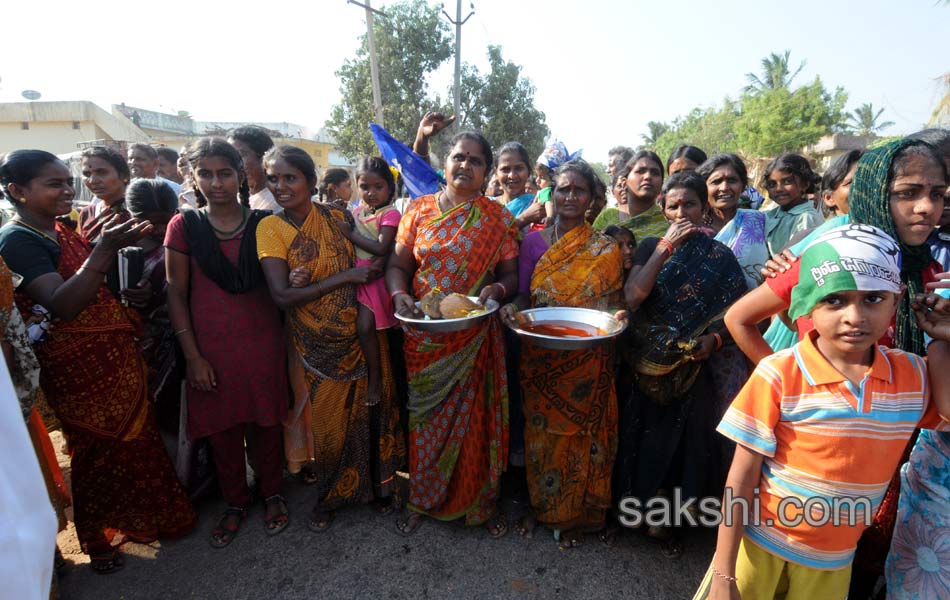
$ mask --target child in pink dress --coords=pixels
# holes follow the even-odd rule
[[[355,170],[360,203],[353,211],[355,224],[353,228],[341,224],[342,233],[356,246],[357,266],[385,260],[391,252],[400,219],[400,213],[392,204],[396,189],[394,177],[387,163],[380,157],[364,157]],[[357,295],[358,307],[357,330],[359,341],[367,362],[368,373],[367,406],[379,403],[381,390],[381,359],[376,330],[390,328],[396,324],[392,302],[382,277],[358,286]]]

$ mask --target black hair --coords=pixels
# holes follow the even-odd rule
[[[892,181],[897,174],[900,173],[908,159],[913,156],[919,156],[927,159],[939,166],[943,174],[945,184],[950,176],[947,171],[947,167],[939,150],[933,145],[926,142],[904,146],[894,155],[888,175],[888,181]]]
[[[263,157],[263,161],[264,165],[281,160],[285,161],[292,167],[302,173],[307,181],[311,188],[315,188],[317,184],[317,175],[315,163],[310,155],[302,149],[294,146],[283,144],[285,145],[275,146],[266,152]]]
[[[723,153],[715,155],[701,163],[695,172],[705,180],[709,179],[713,172],[727,165],[731,166],[739,177],[744,189],[748,184],[748,173],[744,162],[738,155],[731,153]]]
[[[172,214],[177,211],[179,203],[177,195],[170,185],[162,180],[155,179],[135,178],[129,185],[125,194],[125,202],[128,210],[135,218],[143,218],[150,213],[159,212]]]
[[[613,156],[619,156],[621,159],[620,164],[621,166],[627,163],[632,156],[633,156],[635,152],[632,148],[625,146],[615,146],[608,151],[608,159]]]
[[[561,175],[570,172],[576,173],[583,177],[586,181],[592,198],[594,197],[598,179],[599,179],[590,165],[584,160],[580,158],[575,158],[562,164],[555,169],[552,176],[552,181]]]
[[[920,140],[926,142],[934,147],[942,157],[944,161],[950,159],[950,129],[942,128],[930,128],[907,135],[907,138]]]
[[[676,147],[671,153],[666,164],[668,170],[672,163],[679,158],[685,158],[699,166],[707,160],[707,155],[703,150],[695,146],[683,144]]]
[[[694,191],[700,200],[701,205],[706,205],[708,202],[708,192],[705,179],[700,175],[694,171],[680,171],[670,176],[670,177],[664,184],[662,188],[661,207],[665,208],[665,197],[671,191],[677,189],[685,189]]]
[[[349,180],[350,176],[349,172],[345,169],[337,167],[327,169],[322,177],[318,186],[318,194],[321,201],[324,201],[328,196],[329,185],[334,185],[338,186],[345,181]]]
[[[616,237],[617,234],[629,235],[632,239],[635,246],[637,243],[636,237],[633,231],[625,227],[618,225],[614,224],[609,226],[604,229],[602,233],[611,237]]]
[[[666,173],[664,167],[664,163],[655,152],[648,150],[640,150],[635,153],[625,164],[623,168],[620,172],[624,177],[628,176],[636,164],[638,162],[643,159],[648,159],[654,162],[659,166],[661,182],[662,182]]]
[[[499,161],[502,155],[511,153],[518,154],[530,172],[531,166],[531,160],[525,147],[520,142],[514,141],[509,141],[502,145],[502,146],[498,152],[498,159]]]
[[[480,145],[483,156],[486,163],[486,175],[492,171],[493,163],[493,156],[490,142],[480,133],[475,131],[462,131],[451,138],[448,145],[449,150],[463,139],[475,142]]]
[[[125,157],[114,148],[106,146],[95,146],[83,150],[81,154],[81,158],[99,158],[109,163],[116,171],[120,178],[127,182],[130,178],[130,171],[126,157]]]
[[[171,148],[166,146],[161,146],[156,149],[157,153],[160,157],[176,166],[179,156],[178,152]]]
[[[383,158],[375,156],[366,156],[361,159],[356,168],[355,175],[357,180],[364,175],[370,173],[375,174],[382,178],[387,184],[390,190],[389,203],[395,201],[396,191],[396,183],[392,172],[388,164]]]
[[[258,158],[262,158],[270,149],[274,147],[274,142],[266,130],[260,127],[251,125],[237,128],[230,132],[229,138],[242,142],[248,146],[257,154]]]
[[[158,154],[157,150],[153,147],[147,144],[141,143],[133,143],[128,146],[128,149],[130,152],[134,150],[139,150],[143,151],[150,160],[158,160]]]
[[[188,160],[193,170],[197,170],[197,165],[200,160],[211,157],[220,157],[226,159],[233,168],[238,171],[241,178],[239,193],[241,204],[248,208],[250,195],[243,163],[240,155],[236,149],[224,139],[219,137],[204,137],[192,143],[189,149]],[[197,183],[195,179],[194,193],[199,204],[208,202],[203,196]]]
[[[771,160],[767,165],[762,178],[763,186],[767,187],[768,179],[772,172],[778,170],[787,172],[797,177],[804,187],[803,193],[806,194],[815,192],[817,185],[820,180],[813,170],[807,159],[800,155],[791,153],[785,153]]]
[[[10,184],[25,186],[39,175],[40,171],[49,163],[59,162],[65,165],[57,156],[42,150],[16,150],[5,155],[0,163],[0,186],[3,194],[13,200],[8,188]]]
[[[842,154],[834,159],[824,173],[821,180],[821,193],[830,193],[837,189],[854,166],[859,160],[865,151],[856,149]]]

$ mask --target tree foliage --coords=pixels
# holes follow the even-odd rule
[[[884,111],[884,107],[876,111],[871,103],[864,103],[847,116],[848,126],[859,135],[867,136],[876,134],[880,131],[895,124],[893,121],[888,121],[878,122],[879,118]]]
[[[427,110],[433,108],[426,77],[454,53],[448,24],[442,19],[438,7],[431,6],[424,0],[405,0],[386,6],[387,17],[374,18],[375,41],[379,67],[381,95],[385,127],[398,139],[410,141],[414,139],[418,123]],[[336,74],[340,81],[341,102],[333,107],[327,127],[336,140],[338,150],[350,157],[377,152],[368,125],[376,119],[373,104],[368,42],[364,33],[355,58],[346,60]]]
[[[530,80],[521,76],[522,66],[503,59],[501,46],[489,45],[488,50],[489,72],[481,73],[476,67],[469,64],[463,64],[460,87],[460,114],[456,116],[459,129],[473,129],[481,132],[496,150],[504,143],[512,140],[521,142],[527,149],[531,158],[540,155],[549,132],[544,113],[536,108],[534,102],[535,87]],[[453,109],[450,103],[443,108],[443,112],[451,113]],[[451,88],[447,97],[453,97]]]
[[[800,63],[796,70],[792,73],[789,64],[790,50],[786,50],[783,55],[772,53],[761,60],[762,71],[760,76],[750,72],[746,74],[748,84],[743,91],[749,93],[764,92],[790,88],[793,80],[805,66],[805,62]]]
[[[687,116],[675,119],[671,128],[658,139],[654,149],[664,161],[677,145],[690,144],[703,149],[709,156],[722,152],[733,152],[738,150],[734,130],[735,125],[740,116],[739,107],[731,100],[726,98],[722,107],[697,108],[690,112]]]
[[[670,125],[666,123],[653,121],[647,122],[648,134],[640,134],[643,142],[642,147],[646,149],[654,149],[662,136],[670,130]]]

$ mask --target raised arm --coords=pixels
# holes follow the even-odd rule
[[[659,273],[666,261],[672,254],[689,236],[699,232],[696,226],[688,222],[678,222],[671,225],[664,236],[659,240],[652,252],[646,259],[639,253],[635,259],[635,263],[624,286],[624,294],[627,305],[631,311],[637,310],[644,301],[648,298],[654,287]]]
[[[425,114],[418,127],[416,138],[413,145],[413,151],[422,158],[428,162],[429,152],[429,138],[435,135],[455,121],[456,116],[446,117],[444,114],[430,111]]]

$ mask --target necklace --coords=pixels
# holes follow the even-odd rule
[[[211,221],[207,210],[203,211],[208,218],[208,222],[215,233],[226,237],[234,235],[243,228],[247,220],[248,212],[246,207],[242,206],[242,218],[237,227],[229,231],[226,231],[216,228]]]
[[[59,244],[58,240],[44,231],[31,225],[22,219],[22,218],[18,216],[11,220],[27,228],[49,240],[53,243],[58,246]]]

